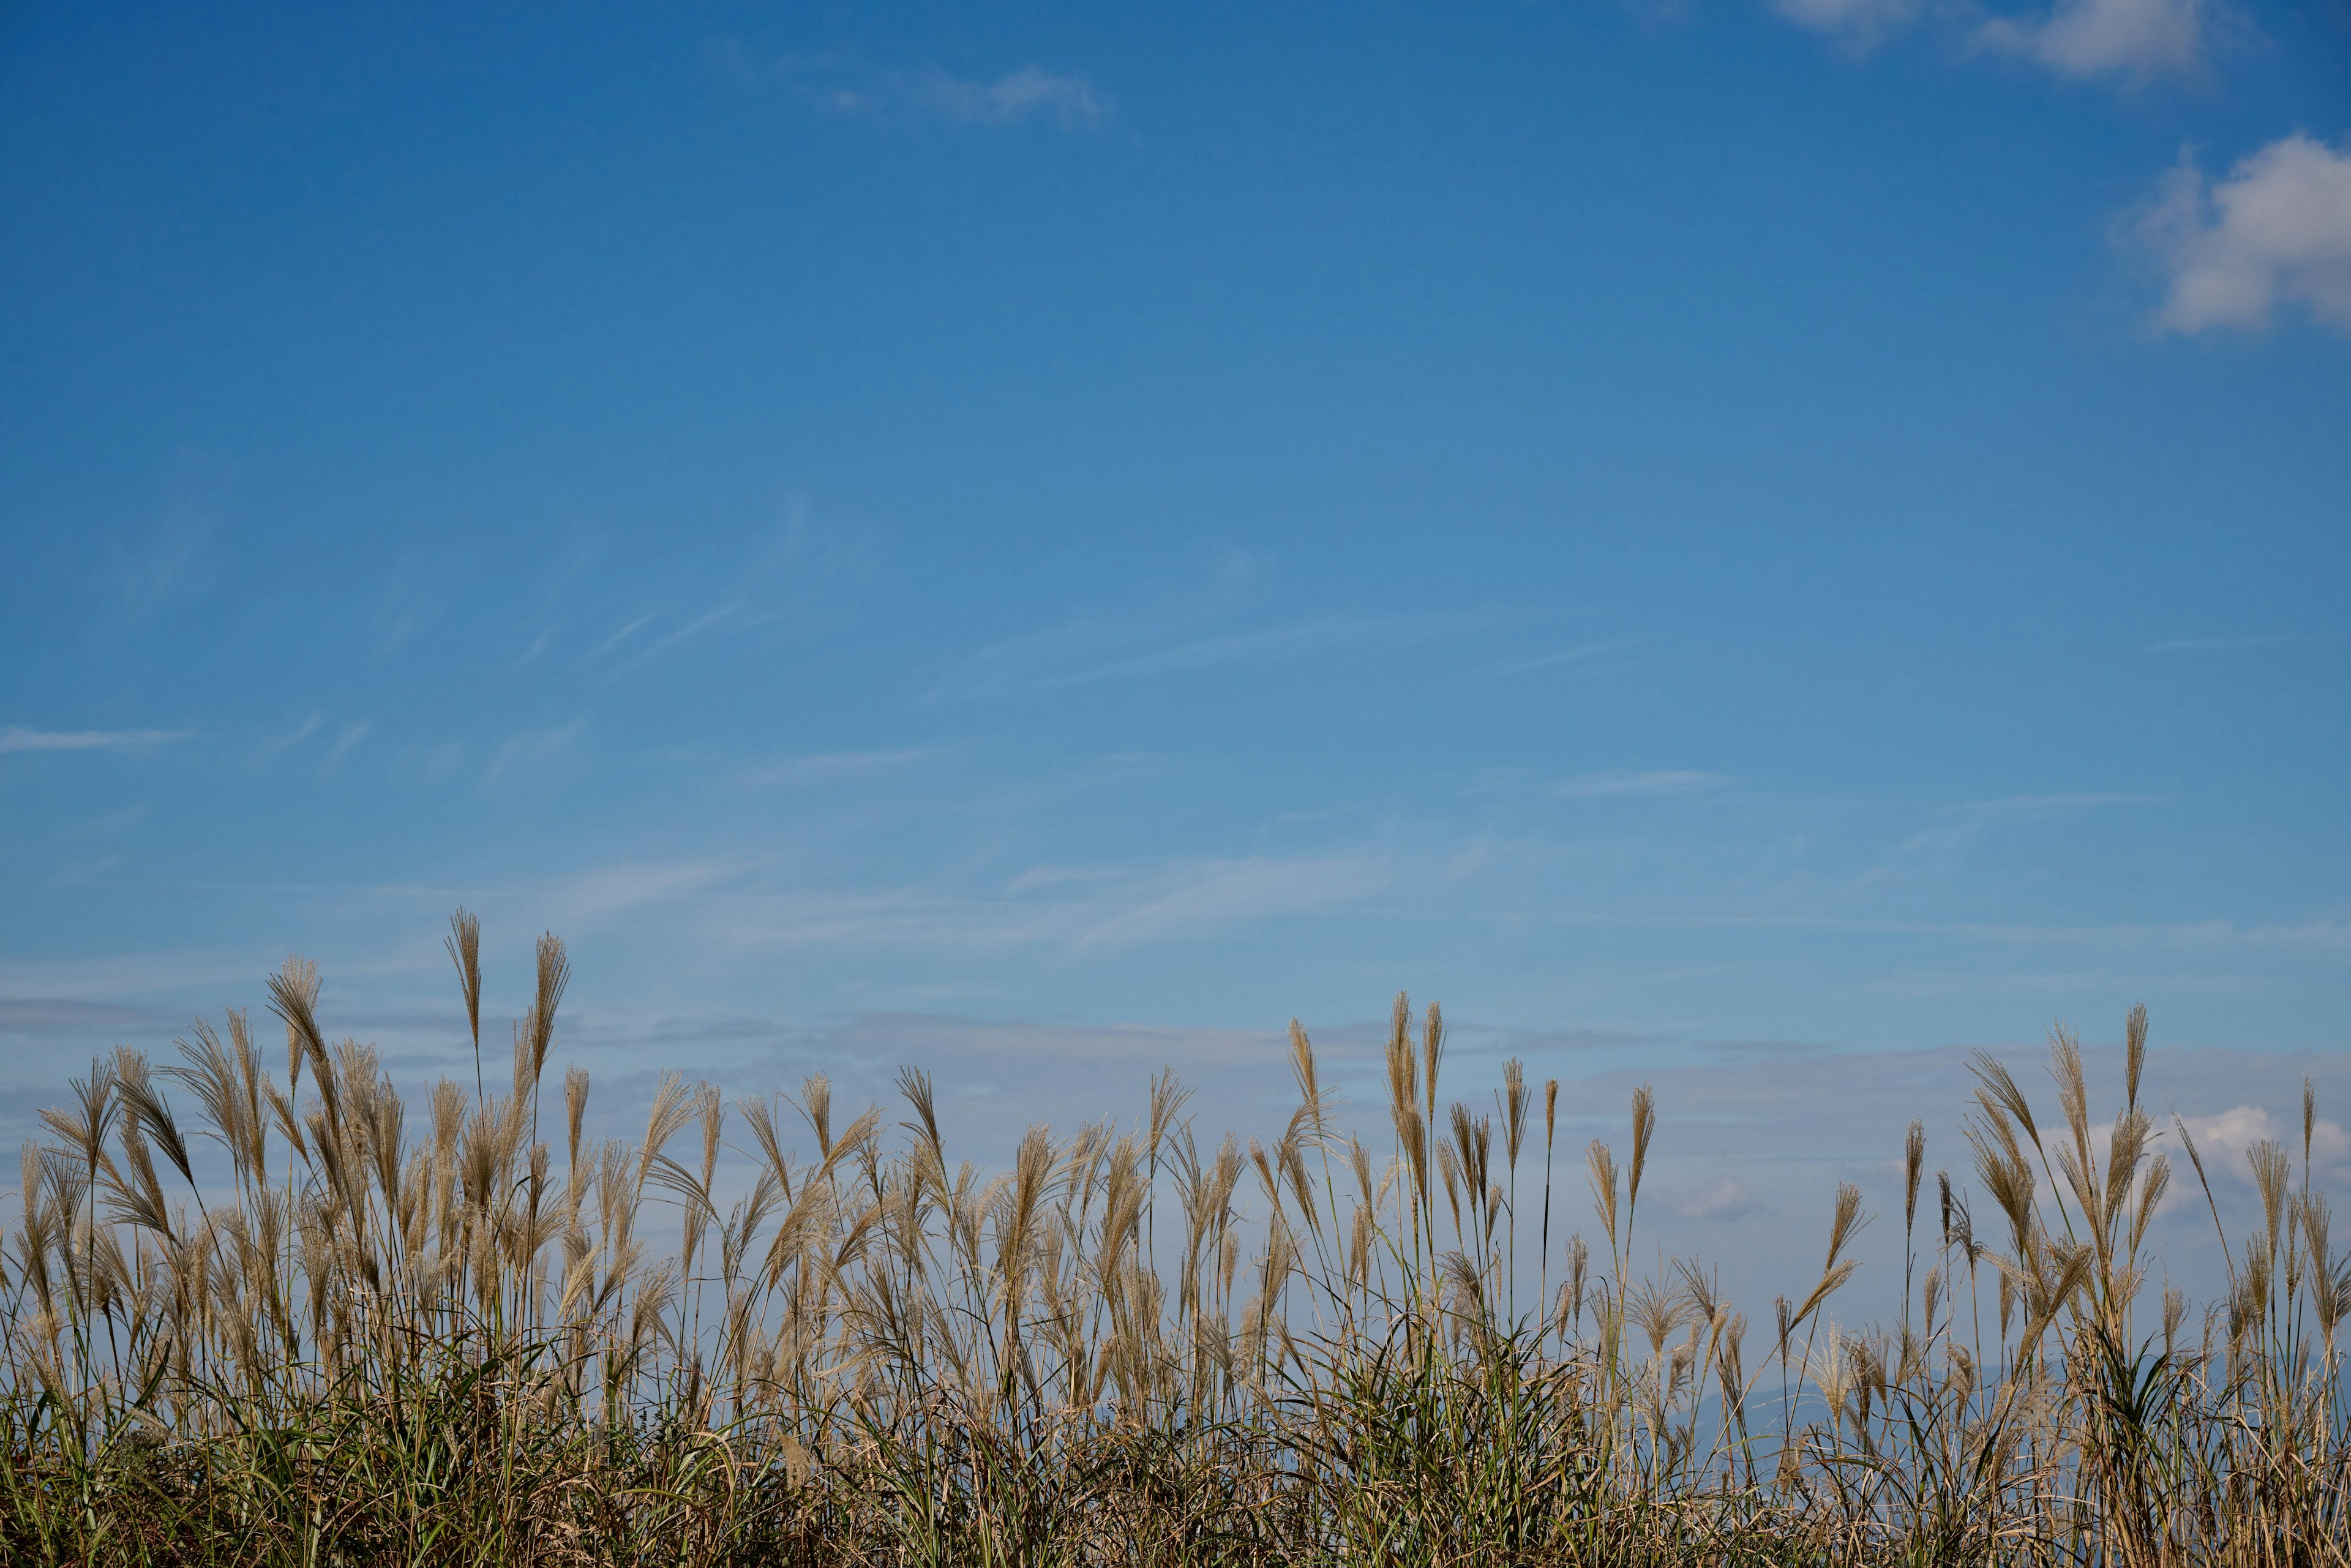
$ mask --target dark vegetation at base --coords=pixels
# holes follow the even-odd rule
[[[2057,1113],[2045,1124],[2006,1067],[1981,1057],[1963,1176],[1929,1182],[1918,1129],[1905,1150],[1908,1267],[1899,1322],[1855,1332],[1831,1321],[1863,1217],[1855,1188],[1834,1195],[1823,1268],[1754,1331],[1695,1261],[1644,1280],[1630,1268],[1656,1108],[1636,1093],[1628,1141],[1556,1162],[1553,1085],[1536,1092],[1511,1063],[1489,1102],[1439,1106],[1443,1021],[1398,999],[1387,1057],[1390,1127],[1375,1150],[1330,1125],[1307,1038],[1292,1030],[1299,1110],[1275,1145],[1199,1143],[1173,1078],[1161,1079],[1137,1127],[1030,1133],[1007,1172],[948,1166],[923,1076],[902,1076],[907,1118],[888,1130],[877,1107],[835,1127],[829,1085],[726,1108],[713,1091],[664,1082],[642,1141],[584,1143],[585,1073],[541,1097],[568,966],[547,937],[506,1093],[444,1081],[414,1126],[369,1049],[321,1032],[315,969],[292,960],[270,985],[289,1051],[285,1082],[267,1071],[244,1014],[196,1030],[165,1068],[127,1050],[98,1063],[24,1161],[21,1220],[0,1254],[0,1560],[10,1563],[464,1564],[2102,1563],[2351,1564],[2351,1446],[2335,1341],[2351,1280],[2308,1172],[2314,1107],[2305,1094],[2303,1146],[2252,1150],[2261,1219],[2228,1244],[2229,1296],[2201,1311],[2151,1284],[2146,1228],[2179,1166],[2220,1223],[2193,1142],[2139,1108],[2147,1020],[2132,1015],[2123,1108],[2094,1128],[2077,1047],[2061,1030],[2051,1053]],[[460,911],[450,938],[479,1053],[478,926]],[[716,1174],[723,1147],[753,1162],[749,1189],[721,1209]],[[657,1257],[639,1232],[649,1204],[674,1207],[676,1243]],[[1521,1239],[1540,1261],[1520,1313]]]

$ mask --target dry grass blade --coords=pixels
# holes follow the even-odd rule
[[[664,1076],[639,1141],[586,1139],[587,1073],[565,1071],[566,1177],[537,1134],[536,1100],[569,964],[544,937],[511,1098],[434,1087],[417,1141],[372,1050],[322,1034],[316,968],[292,960],[269,984],[303,1085],[265,1071],[239,1016],[194,1032],[162,1073],[128,1049],[98,1061],[27,1149],[0,1301],[0,1562],[256,1563],[1040,1563],[1264,1568],[1326,1563],[2163,1565],[2195,1563],[2344,1568],[2351,1434],[2336,1344],[2351,1287],[2312,1167],[2319,1124],[2306,1086],[2301,1181],[2282,1142],[2250,1152],[2262,1216],[2198,1344],[2187,1295],[2163,1290],[2158,1358],[2133,1313],[2170,1166],[2139,1103],[2145,1012],[2127,1022],[2125,1104],[2096,1143],[2074,1037],[2054,1045],[2062,1193],[2039,1188],[2034,1111],[2005,1068],[1983,1057],[1970,1136],[1978,1180],[2009,1218],[2009,1253],[1978,1241],[1962,1186],[1938,1172],[1942,1245],[1911,1308],[1924,1124],[1904,1140],[1904,1309],[1898,1328],[1853,1329],[1829,1311],[1862,1274],[1863,1192],[1838,1186],[1820,1275],[1775,1304],[1771,1352],[1745,1364],[1746,1316],[1697,1259],[1642,1270],[1631,1237],[1658,1121],[1654,1092],[1635,1094],[1628,1163],[1594,1139],[1584,1163],[1607,1256],[1570,1236],[1552,1293],[1548,1226],[1559,1082],[1543,1087],[1544,1216],[1536,1311],[1517,1317],[1516,1175],[1533,1102],[1521,1063],[1506,1062],[1490,1115],[1437,1103],[1444,1022],[1397,997],[1384,1052],[1395,1153],[1384,1168],[1334,1119],[1303,1029],[1290,1037],[1298,1106],[1278,1140],[1199,1139],[1173,1074],[1158,1076],[1134,1127],[1031,1128],[1003,1171],[948,1164],[932,1080],[904,1071],[897,1125],[809,1079],[798,1133],[773,1095],[726,1106],[711,1088]],[[460,910],[448,942],[477,1028],[478,925]],[[157,1153],[197,1195],[193,1218],[166,1202]],[[2218,1224],[2220,1207],[2184,1122],[2174,1122]],[[1162,1200],[1176,1204],[1164,1258],[1153,1220]],[[2087,1229],[2043,1221],[2070,1196]]]

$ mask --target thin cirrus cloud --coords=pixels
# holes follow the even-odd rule
[[[142,750],[187,737],[189,731],[152,729],[56,731],[29,729],[14,726],[0,727],[0,754],[49,753],[101,750]]]
[[[2299,306],[2320,323],[2351,333],[2351,144],[2337,150],[2299,131],[2269,144],[2241,160],[2223,179],[2209,183],[2190,154],[2183,156],[2129,231],[2137,244],[2158,258],[2168,276],[2166,297],[2154,319],[2159,330],[2189,336],[2220,329],[2258,332],[2269,327],[2281,306]]]
[[[1050,115],[1067,129],[1101,120],[1106,106],[1084,75],[1060,75],[1031,64],[987,81],[966,81],[938,71],[914,78],[908,90],[912,97],[941,118],[957,123],[988,125],[1010,124],[1039,115]]]
[[[331,772],[363,741],[373,727],[372,720],[363,720],[346,725],[337,737],[320,765],[321,773]]]
[[[209,511],[182,507],[170,512],[153,534],[140,549],[115,551],[113,569],[117,610],[123,621],[136,622],[169,605],[193,601],[207,593],[218,576],[218,559],[211,545],[213,520]]]
[[[527,729],[513,734],[498,746],[486,768],[483,783],[486,788],[497,783],[501,777],[526,766],[549,760],[568,748],[586,727],[584,716],[559,727]]]
[[[1343,854],[1301,857],[1254,856],[1218,861],[1186,869],[1173,885],[1131,896],[1128,904],[1092,923],[1074,942],[1076,950],[1111,947],[1239,928],[1265,920],[1359,904],[1389,886],[1394,871],[1384,856]]]
[[[1561,799],[1644,799],[1690,795],[1725,788],[1735,781],[1729,775],[1687,769],[1656,769],[1649,770],[1613,770],[1585,773],[1559,781],[1548,792]]]
[[[866,779],[909,767],[936,755],[929,747],[904,749],[850,751],[803,756],[748,769],[739,776],[739,783],[751,788],[816,785],[852,779]]]
[[[2283,635],[2249,635],[2170,638],[2147,644],[2142,651],[2148,653],[2186,653],[2235,652],[2283,645],[2296,640]]]
[[[1196,622],[1153,628],[1086,622],[1047,629],[992,645],[957,664],[926,694],[926,699],[1025,695],[1119,679],[1186,673],[1238,664],[1295,661],[1343,652],[1387,650],[1461,631],[1480,623],[1476,616],[1432,615],[1334,617],[1244,629],[1203,631]]]
[[[1044,120],[1070,131],[1097,124],[1110,113],[1112,102],[1083,72],[1055,71],[1032,62],[994,76],[963,78],[935,66],[913,69],[874,70],[839,51],[781,55],[767,66],[753,60],[738,44],[727,43],[715,52],[722,68],[754,89],[777,82],[801,102],[823,113],[848,116],[893,114],[967,126],[1002,127]]]
[[[1586,662],[1631,645],[1626,642],[1620,640],[1583,643],[1543,654],[1503,662],[1488,667],[1483,673],[1489,677],[1513,674]]]
[[[1051,867],[1023,874],[999,891],[970,893],[935,887],[734,894],[706,930],[712,940],[735,948],[900,950],[937,956],[1029,949],[1061,958],[1253,930],[1265,923],[1361,905],[1395,884],[1400,871],[1391,857],[1376,852],[1247,856],[1145,866]]]

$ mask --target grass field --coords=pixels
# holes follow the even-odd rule
[[[1448,1100],[1439,1010],[1395,1004],[1386,1126],[1368,1145],[1331,1124],[1309,1040],[1292,1029],[1298,1110],[1272,1146],[1203,1136],[1168,1076],[1132,1123],[1028,1135],[1008,1169],[984,1174],[941,1146],[927,1079],[902,1074],[903,1104],[836,1112],[826,1082],[727,1107],[714,1091],[665,1080],[638,1142],[583,1140],[588,1075],[549,1070],[567,959],[551,936],[539,943],[536,1005],[515,1030],[512,1069],[404,1104],[366,1046],[328,1041],[313,968],[292,960],[269,986],[287,1050],[281,1081],[246,1015],[196,1029],[167,1065],[126,1050],[97,1063],[24,1156],[21,1221],[5,1248],[5,1378],[0,1393],[0,1557],[12,1563],[2351,1563],[2351,1448],[2335,1337],[2351,1290],[2304,1145],[2253,1148],[2260,1220],[2226,1244],[2227,1299],[2200,1305],[2149,1285],[2148,1220],[2169,1186],[2221,1217],[2188,1132],[2141,1109],[2146,1018],[2130,1019],[2125,1103],[2095,1120],[2071,1039],[2053,1046],[2053,1106],[1980,1057],[1968,1169],[1946,1182],[1927,1169],[1917,1127],[1906,1153],[1904,1299],[1881,1328],[1840,1326],[1862,1196],[1823,1193],[1816,1269],[1750,1315],[1697,1263],[1634,1268],[1655,1103],[1636,1093],[1623,1141],[1556,1148],[1555,1089],[1520,1075]],[[449,941],[480,1052],[479,925],[460,911]],[[740,1197],[716,1194],[723,1149],[757,1165]]]

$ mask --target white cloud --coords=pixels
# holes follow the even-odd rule
[[[2256,331],[2267,326],[2279,302],[2299,303],[2323,322],[2351,332],[2351,146],[2337,152],[2306,134],[2294,133],[2239,162],[2227,178],[2209,185],[2190,156],[2184,156],[2136,225],[2136,237],[2161,258],[2170,274],[2168,293],[2156,320],[2166,330],[2189,334],[2220,327]]]
[[[1764,1213],[1763,1207],[1740,1181],[1724,1176],[1669,1197],[1667,1207],[1676,1216],[1689,1219],[1726,1221]]]
[[[747,86],[759,87],[773,78],[806,105],[828,114],[852,115],[909,111],[959,124],[1001,126],[1050,115],[1067,130],[1097,123],[1110,111],[1110,101],[1083,73],[1054,72],[1031,63],[991,78],[961,78],[935,67],[916,70],[876,71],[837,51],[782,56],[768,70],[748,60],[737,45],[720,45],[716,57],[718,65]]]
[[[2066,77],[2082,78],[2110,74],[2141,77],[2192,73],[2201,63],[2209,6],[2204,0],[2060,0],[2047,15],[2032,18],[1997,16],[1984,23],[1975,36],[1986,48],[2030,59]]]
[[[1722,788],[1735,781],[1729,776],[1694,770],[1617,770],[1587,773],[1563,780],[1551,792],[1563,799],[1624,798],[1649,798],[1691,794]]]
[[[1774,0],[1773,7],[1782,17],[1811,30],[1836,37],[1863,49],[1915,19],[1919,10],[1918,0]]]
[[[186,737],[188,731],[146,730],[84,731],[37,731],[12,726],[0,728],[0,754],[102,750],[142,749]]]
[[[2302,1149],[2302,1124],[2298,1113],[2288,1123],[2260,1105],[2241,1104],[2215,1114],[2181,1116],[2208,1175],[2230,1177],[2250,1187],[2252,1179],[2246,1152],[2258,1142],[2275,1141],[2299,1160]],[[2344,1178],[2346,1161],[2351,1161],[2351,1136],[2338,1123],[2321,1118],[2314,1122],[2310,1149],[2311,1160],[2317,1180]]]
[[[914,81],[910,95],[944,118],[962,123],[999,124],[1017,122],[1038,113],[1052,113],[1065,128],[1099,121],[1105,106],[1085,76],[1052,73],[1032,64],[987,82],[961,80],[941,72],[924,75]]]
[[[502,775],[519,764],[546,760],[567,747],[584,730],[584,717],[558,727],[519,731],[507,739],[493,755],[487,766],[483,781],[486,787],[496,783]]]

